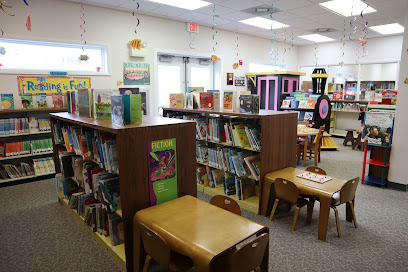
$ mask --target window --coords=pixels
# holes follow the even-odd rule
[[[100,72],[107,72],[107,55],[105,47],[97,46],[91,46],[85,45],[82,51],[82,45],[32,41],[22,40],[0,39],[0,49],[2,46],[5,50],[5,54],[0,56],[0,63],[3,65],[1,69],[10,70],[31,70],[54,71],[68,71],[91,72],[96,72],[98,67],[100,67]],[[82,55],[88,56],[88,60],[81,60],[80,57]]]
[[[207,68],[191,67],[191,75],[190,86],[195,87],[204,87],[204,90],[212,89],[210,79],[210,68]]]
[[[158,68],[159,86],[159,107],[168,106],[169,104],[170,93],[183,93],[181,87],[181,70],[179,66],[171,65],[159,65]]]
[[[264,63],[253,63],[253,62],[249,64],[249,72],[252,73],[271,72],[277,71],[281,71],[286,69],[286,66],[284,65],[279,65]]]

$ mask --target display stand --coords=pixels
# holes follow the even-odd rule
[[[166,116],[170,113],[176,115],[190,115],[192,114],[206,116],[210,116],[214,118],[224,117],[229,118],[243,118],[258,119],[261,127],[261,151],[250,150],[259,153],[261,162],[259,187],[257,189],[257,195],[244,200],[239,200],[241,207],[252,212],[266,216],[268,199],[262,199],[263,183],[263,178],[267,173],[279,170],[288,167],[295,167],[296,163],[297,133],[297,113],[260,110],[258,114],[250,114],[222,111],[196,110],[191,109],[169,108],[163,108],[163,115]],[[215,188],[205,187],[198,185],[198,190],[210,195],[224,194],[223,188]],[[226,143],[209,142],[210,145],[226,145]]]
[[[389,159],[390,155],[391,145],[376,145],[368,144],[366,140],[364,150],[363,166],[362,175],[362,183],[366,182],[369,183],[376,184],[381,186],[385,186],[388,182],[387,178],[388,174],[388,170],[390,163]],[[369,171],[367,176],[365,176],[366,169],[366,165],[369,165]],[[367,152],[370,148],[370,157],[371,158],[367,159]]]
[[[150,206],[148,150],[148,146],[151,141],[176,138],[177,154],[177,183],[178,197],[186,195],[197,196],[197,190],[195,179],[195,122],[147,116],[143,116],[142,123],[126,125],[125,126],[112,124],[111,120],[101,120],[79,116],[75,114],[65,113],[50,114],[52,124],[58,122],[62,125],[81,126],[82,128],[93,129],[111,134],[116,136],[118,153],[121,208],[121,211],[115,212],[121,216],[124,226],[124,233],[125,237],[124,252],[111,245],[109,239],[104,239],[99,235],[95,235],[98,241],[108,250],[111,255],[115,256],[115,260],[126,260],[126,267],[127,271],[133,271],[133,217],[136,212]],[[58,151],[62,148],[62,145],[56,144],[53,137],[54,151],[54,157],[57,174],[61,172]],[[89,230],[90,227],[83,225]]]
[[[0,119],[19,118],[28,118],[32,117],[41,118],[49,118],[49,112],[60,112],[67,111],[67,108],[44,108],[42,109],[32,109],[10,110],[4,110],[0,111]],[[18,140],[33,140],[46,137],[51,137],[51,131],[30,131],[26,133],[9,134],[5,135],[0,135],[0,141],[8,142],[12,142]],[[53,152],[48,151],[35,153],[31,150],[29,154],[25,154],[21,155],[6,157],[0,157],[0,160],[2,164],[13,162],[30,162],[31,165],[34,158],[41,158],[48,157],[52,156]],[[4,179],[0,179],[0,186],[6,185],[25,180],[34,179],[42,179],[50,176],[56,173],[53,170],[52,172],[39,174],[38,172],[33,175],[14,178]]]

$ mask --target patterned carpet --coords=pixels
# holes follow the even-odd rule
[[[408,197],[408,193],[364,185],[357,188],[356,205],[356,214],[359,228],[355,229],[352,223],[345,222],[345,211],[343,207],[339,208],[342,238],[337,238],[334,215],[331,211],[326,244],[317,240],[319,204],[315,205],[313,220],[311,225],[306,225],[306,208],[301,209],[296,232],[291,231],[294,209],[288,214],[283,212],[277,213],[272,223],[267,218],[243,211],[243,216],[270,227],[270,271],[335,271],[408,271]],[[12,272],[45,271],[113,271],[123,271],[110,257],[56,200],[54,180],[50,179],[26,184],[0,188],[0,271]],[[322,162],[319,166],[326,170],[330,175],[345,179],[361,176],[362,151],[341,146],[342,139],[334,139],[340,147],[339,151],[327,151],[322,153]],[[199,193],[199,198],[208,201],[210,197]],[[164,271],[156,266],[149,271]]]

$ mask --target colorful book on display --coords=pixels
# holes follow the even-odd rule
[[[94,117],[97,119],[111,120],[111,99],[112,91],[108,90],[94,90],[94,99],[93,99]]]
[[[78,92],[78,108],[79,116],[88,117],[92,117],[92,100],[91,91],[87,89],[79,89]]]
[[[224,110],[231,111],[233,110],[233,104],[234,92],[230,91],[224,91],[223,104]]]
[[[111,97],[112,117],[112,123],[120,125],[125,125],[124,110],[123,96],[121,95],[112,95]]]
[[[282,103],[281,107],[284,108],[289,108],[291,103],[291,100],[283,100]]]
[[[180,93],[171,93],[170,96],[170,108],[184,108],[184,94]]]
[[[259,113],[259,95],[255,95],[249,94],[251,95],[240,95],[240,112],[243,113]]]
[[[14,110],[14,99],[13,94],[1,94],[1,98],[2,110]]]
[[[199,92],[204,92],[204,87],[188,87],[187,92],[188,93],[196,92],[201,93]]]
[[[299,108],[307,108],[308,102],[308,100],[306,99],[301,99],[299,103]]]
[[[207,110],[213,110],[214,106],[214,102],[213,95],[211,92],[201,92],[200,95],[200,109]]]
[[[191,93],[187,93],[186,96],[186,108],[189,109],[194,109],[194,95]]]
[[[225,173],[225,174],[224,193],[227,195],[233,195],[236,193],[235,180],[235,175],[230,173]]]
[[[64,95],[62,94],[52,94],[52,98],[53,108],[63,108],[64,106]]]
[[[47,95],[43,93],[39,93],[37,94],[36,95],[37,107],[40,108],[45,108],[49,107],[47,105]]]
[[[33,101],[32,94],[23,94],[22,96],[21,94],[21,98],[22,108],[25,109],[33,109]]]
[[[139,88],[119,88],[119,92],[121,95],[128,94],[139,94]]]
[[[314,109],[317,101],[317,99],[309,98],[307,101],[307,108],[310,109]]]
[[[140,123],[142,122],[141,109],[141,95],[139,94],[132,94],[130,95],[123,95],[124,113],[124,119],[126,124],[131,123]]]
[[[218,90],[207,90],[208,93],[212,93],[213,95],[213,104],[214,102],[213,110],[218,111],[220,110],[220,91]]]

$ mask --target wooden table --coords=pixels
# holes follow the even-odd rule
[[[210,271],[210,266],[213,259],[229,249],[231,249],[241,242],[247,239],[253,235],[259,235],[263,233],[269,233],[269,229],[264,226],[200,200],[194,197],[188,195],[137,212],[134,217],[134,271],[140,271],[141,258],[144,254],[140,239],[140,234],[138,226],[139,222],[154,230],[164,238],[172,250],[189,257],[194,261],[195,271],[199,272],[206,271]],[[269,246],[268,244],[261,267],[262,271],[268,271],[269,253]]]
[[[326,241],[326,237],[331,204],[333,194],[340,190],[347,181],[335,178],[324,183],[320,183],[297,177],[297,175],[307,172],[296,168],[291,167],[272,172],[267,174],[264,179],[264,199],[268,199],[268,196],[266,192],[270,192],[271,186],[274,182],[276,178],[283,178],[291,181],[295,183],[299,189],[301,194],[314,195],[319,197],[320,201],[320,212],[319,217],[318,238],[319,240]],[[351,208],[348,203],[346,206],[347,221],[352,222],[352,217]],[[266,210],[262,211],[262,215],[266,216]],[[272,197],[269,201],[275,201]]]
[[[298,126],[297,135],[297,136],[303,138],[304,140],[304,145],[303,162],[303,166],[306,167],[307,152],[308,140],[309,136],[315,136],[317,135],[319,131],[318,129],[310,128],[299,128]]]

